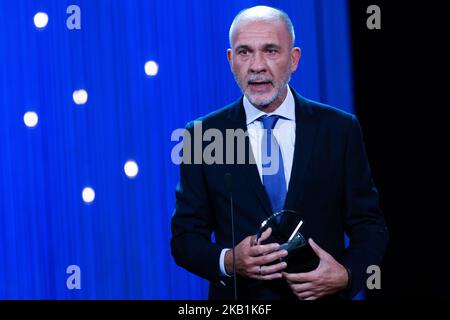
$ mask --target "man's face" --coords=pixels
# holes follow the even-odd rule
[[[289,81],[291,73],[296,70],[300,56],[300,48],[295,48],[291,49],[291,38],[284,24],[280,21],[270,21],[260,20],[241,23],[236,27],[232,36],[232,49],[228,49],[227,56],[233,73],[238,84],[242,91],[253,105],[266,109],[273,110],[277,108],[286,97],[287,89],[286,85]]]

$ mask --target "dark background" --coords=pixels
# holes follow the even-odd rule
[[[356,113],[361,123],[375,182],[379,190],[381,204],[390,232],[390,243],[381,270],[381,290],[368,291],[367,297],[373,299],[396,298],[427,298],[450,297],[449,271],[449,236],[450,226],[448,216],[449,175],[447,150],[449,133],[447,113],[448,103],[448,50],[444,47],[448,39],[448,19],[442,2],[433,1],[422,4],[394,1],[386,2],[350,1],[354,69]],[[366,28],[366,8],[374,3],[381,8],[381,30],[370,30]]]

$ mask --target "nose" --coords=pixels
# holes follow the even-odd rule
[[[262,73],[266,72],[266,62],[262,52],[256,52],[253,56],[250,62],[249,71],[250,73],[254,73],[259,74],[257,73]]]

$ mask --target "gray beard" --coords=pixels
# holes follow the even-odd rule
[[[289,74],[289,78],[281,82],[279,87],[276,90],[273,96],[269,98],[264,100],[256,101],[251,97],[243,92],[244,96],[245,95],[252,105],[260,107],[263,107],[268,105],[278,99],[283,89],[286,87],[290,80],[290,76]]]
[[[262,107],[269,105],[277,99],[278,99],[282,91],[286,86],[289,82],[291,78],[291,74],[290,69],[289,67],[285,75],[284,80],[282,80],[279,86],[276,90],[273,96],[267,99],[259,101],[256,101],[251,97],[245,93],[245,89],[244,88],[240,86],[239,82],[235,74],[234,73],[234,77],[237,83],[240,88],[242,93],[246,96],[250,103],[255,106]]]

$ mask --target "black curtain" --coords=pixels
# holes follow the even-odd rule
[[[449,206],[449,162],[447,153],[449,132],[448,119],[445,115],[448,107],[448,53],[444,43],[449,40],[444,4],[440,2],[419,5],[409,2],[358,1],[351,1],[353,59],[355,86],[355,109],[361,122],[374,178],[380,193],[380,199],[390,232],[390,244],[381,269],[381,290],[367,290],[368,299],[401,298],[435,298],[450,297],[449,270],[450,239]],[[381,10],[381,30],[369,30],[366,26],[367,6],[377,4]]]

